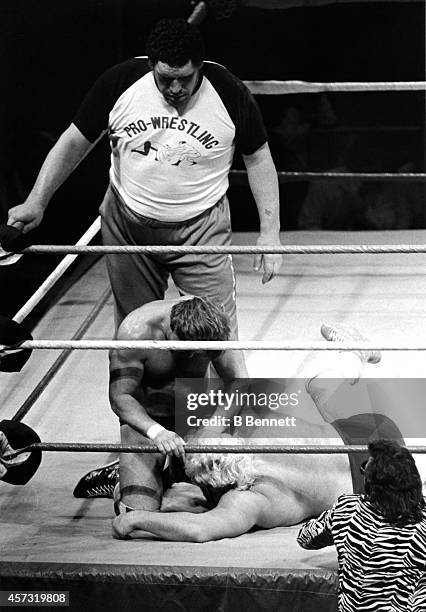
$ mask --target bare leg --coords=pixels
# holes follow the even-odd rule
[[[345,351],[336,352],[317,359],[313,366],[306,384],[307,390],[325,421],[331,423],[337,419],[346,418],[362,413],[371,412],[372,398],[366,385],[355,385],[363,374],[365,363],[378,364],[382,357],[378,351],[366,350],[357,350],[349,352]],[[321,333],[326,340],[337,343],[365,341],[366,339],[355,329],[342,324],[322,324]]]
[[[372,351],[358,351],[349,352],[340,351],[324,359],[318,359],[316,368],[307,381],[306,387],[323,419],[334,426],[345,444],[367,444],[371,439],[386,438],[395,439],[403,443],[402,435],[393,421],[385,415],[389,402],[375,383],[359,383],[366,362],[377,364],[380,360],[380,353]],[[364,493],[364,480],[360,473],[360,465],[369,456],[367,452],[360,454],[350,454],[349,459],[354,493]],[[364,340],[356,330],[350,331],[343,328],[329,326],[324,332],[324,325],[322,329],[323,336],[332,341]]]
[[[312,365],[311,374],[306,381],[306,388],[320,413],[326,422],[332,422],[339,418],[345,418],[357,413],[367,411],[366,407],[370,405],[370,400],[364,387],[356,390],[350,388],[359,380],[363,373],[364,365],[360,357],[356,353],[340,352],[317,359]]]

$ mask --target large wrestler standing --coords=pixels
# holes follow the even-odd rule
[[[103,242],[107,245],[229,245],[231,241],[230,213],[226,194],[229,184],[228,177],[235,149],[242,153],[260,220],[260,232],[257,245],[279,246],[279,195],[277,174],[272,160],[261,115],[253,97],[243,83],[221,65],[204,61],[204,45],[198,29],[182,19],[161,20],[154,28],[146,45],[148,57],[133,58],[111,68],[100,77],[89,92],[73,120],[48,155],[31,192],[25,202],[9,210],[9,225],[24,224],[24,233],[40,224],[45,209],[54,193],[104,134],[108,135],[111,148],[110,184],[101,207]],[[158,255],[107,255],[108,271],[115,299],[116,329],[126,315],[147,302],[163,299],[170,274],[181,293],[207,297],[223,304],[230,321],[232,338],[238,337],[235,298],[235,281],[231,256],[224,254],[197,255],[165,253]],[[268,254],[254,258],[256,270],[263,266],[263,282],[268,282],[277,272],[282,258],[277,255]],[[241,377],[245,375],[241,352],[233,356],[240,359]]]

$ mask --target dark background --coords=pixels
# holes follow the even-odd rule
[[[0,222],[6,222],[8,208],[24,200],[49,149],[70,122],[84,94],[99,74],[112,64],[143,53],[147,33],[156,20],[165,16],[188,16],[192,9],[188,0],[37,0],[3,0],[0,7],[2,89],[0,123]],[[210,12],[200,27],[205,37],[208,58],[224,64],[243,80],[370,81],[424,81],[425,73],[424,2],[362,2],[270,10],[240,5],[228,19],[216,19]],[[355,171],[394,172],[399,171],[424,172],[425,159],[424,130],[424,92],[305,94],[258,97],[269,133],[272,152],[279,170],[324,170],[343,167]],[[32,234],[35,243],[74,243],[96,216],[108,178],[108,146],[105,139],[56,194],[41,227]],[[3,310],[7,314],[32,291],[55,258],[35,257],[0,271]],[[282,229],[304,228],[299,215],[312,184],[301,182],[281,184]],[[257,230],[256,209],[246,186],[231,186],[230,196],[234,230]],[[395,216],[371,221],[360,203],[356,215],[349,214],[332,229],[348,229],[394,229]],[[414,213],[405,219],[406,227],[425,227],[423,183],[405,185],[401,207],[414,200]],[[389,196],[389,184],[361,185],[358,196],[376,204]],[[14,298],[9,297],[9,280],[14,280]],[[234,166],[242,166],[237,156]]]

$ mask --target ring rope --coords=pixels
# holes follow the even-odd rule
[[[402,342],[368,342],[344,343],[317,341],[319,342],[305,341],[293,342],[271,341],[176,341],[164,340],[136,340],[132,341],[110,340],[29,340],[20,344],[18,348],[42,349],[111,350],[166,350],[183,351],[206,350],[276,350],[299,351],[355,351],[359,350],[366,351],[372,350],[389,351],[426,351],[426,338],[422,341],[407,344]],[[0,345],[0,351],[16,350],[16,346]]]
[[[426,244],[379,244],[375,245],[291,245],[269,246],[236,245],[228,246],[217,246],[213,245],[205,246],[165,246],[151,245],[147,246],[131,245],[110,246],[106,245],[87,246],[61,245],[35,245],[26,248],[21,252],[35,254],[58,253],[87,254],[159,254],[163,253],[220,254],[263,254],[267,253],[274,254],[348,254],[367,253],[371,254],[404,253],[426,253]]]
[[[76,259],[76,255],[69,254],[64,258],[28,300],[20,309],[13,318],[17,323],[21,323],[30,313],[62,276],[74,261]],[[75,246],[86,246],[100,230],[100,217],[98,216],[92,224],[77,242]]]
[[[365,445],[263,445],[198,445],[186,444],[184,453],[207,453],[258,454],[330,454],[365,453],[369,448]],[[9,461],[23,453],[37,451],[73,452],[144,453],[159,453],[158,449],[152,445],[129,445],[102,443],[61,443],[53,442],[45,443],[41,442],[32,444],[3,456],[2,461]],[[426,446],[406,446],[411,453],[426,453]]]
[[[277,172],[280,182],[300,181],[311,180],[309,181],[330,180],[355,179],[365,181],[379,181],[422,182],[426,181],[426,173],[414,173],[382,172],[378,173],[364,172],[301,172],[279,171]],[[233,184],[239,184],[247,181],[247,174],[245,170],[231,170],[230,174],[233,180]]]
[[[253,80],[243,81],[253,94],[258,95],[276,95],[300,93],[341,92],[359,92],[382,91],[422,91],[426,89],[426,81],[368,82],[309,82],[298,80],[290,80],[286,81],[272,80],[265,81]]]

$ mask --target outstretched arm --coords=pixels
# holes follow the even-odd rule
[[[148,532],[165,540],[178,541],[203,542],[238,536],[249,531],[256,524],[267,501],[264,497],[250,491],[239,491],[235,490],[227,492],[221,499],[217,507],[210,511],[200,514],[194,514],[187,512],[181,512],[161,513],[137,510],[119,515],[113,522],[113,536],[118,539],[135,538],[147,536],[139,532]]]
[[[35,228],[41,223],[45,210],[56,191],[95,145],[97,141],[92,143],[84,136],[76,126],[72,123],[62,134],[45,159],[32,190],[24,203],[9,209],[8,224],[13,225],[23,222],[23,232],[25,233]]]
[[[266,143],[252,154],[243,156],[244,161],[247,171],[250,187],[257,206],[260,223],[260,234],[257,242],[258,246],[281,246],[279,235],[280,227],[280,220],[279,189],[277,173],[273,162],[268,143]],[[255,255],[254,266],[257,271],[263,266],[263,273],[262,282],[265,283],[272,279],[278,272],[282,262],[282,256],[278,254]]]

